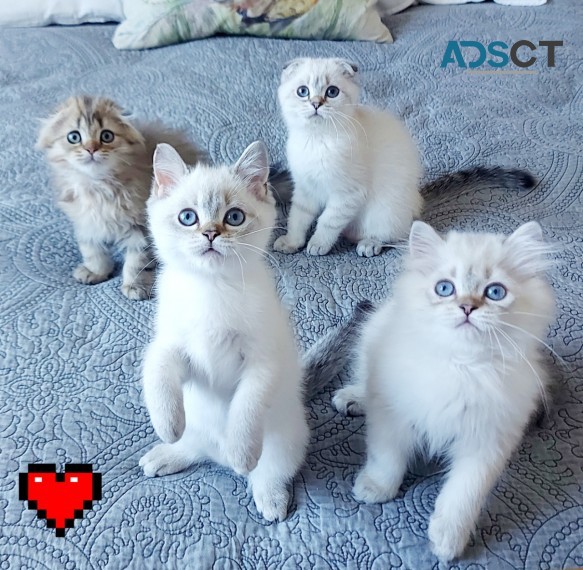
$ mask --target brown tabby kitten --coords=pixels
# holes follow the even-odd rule
[[[179,146],[183,155],[191,164],[197,161],[199,153],[178,134],[155,125],[135,126],[115,102],[106,98],[86,96],[70,97],[43,122],[36,147],[43,150],[51,167],[58,205],[72,222],[83,261],[73,272],[74,278],[81,283],[94,284],[108,280],[113,270],[112,248],[116,248],[126,253],[122,274],[122,293],[130,299],[142,300],[150,296],[154,274],[152,267],[154,263],[146,230],[145,205],[151,186],[153,152],[157,143],[164,142]]]

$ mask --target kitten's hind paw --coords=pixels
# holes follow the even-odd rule
[[[273,244],[273,249],[278,252],[288,254],[295,253],[305,244],[301,243],[296,243],[291,241],[288,234],[280,236]]]
[[[358,242],[356,250],[358,255],[364,257],[371,257],[376,256],[380,254],[382,250],[382,245],[377,242],[373,240],[365,239]]]
[[[393,499],[397,494],[400,486],[400,482],[391,484],[382,483],[370,476],[365,468],[357,476],[353,490],[354,497],[359,501],[370,504],[373,503],[383,503]]]
[[[110,274],[99,274],[95,273],[90,270],[84,265],[80,264],[74,269],[73,274],[74,279],[80,283],[85,284],[97,284],[105,281],[109,279]]]
[[[360,416],[365,414],[362,390],[354,386],[348,386],[337,391],[332,399],[332,404],[337,411],[348,416]]]
[[[139,464],[146,476],[151,477],[162,476],[176,473],[185,469],[196,462],[196,458],[187,454],[181,449],[174,444],[158,444],[140,459]]]
[[[286,486],[274,485],[265,484],[267,485],[257,485],[253,487],[252,492],[256,507],[259,513],[268,521],[274,521],[281,522],[286,518],[289,498],[289,493]]]

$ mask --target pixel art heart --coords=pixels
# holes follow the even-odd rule
[[[102,478],[100,473],[93,473],[93,467],[89,464],[66,464],[64,473],[56,473],[56,464],[30,464],[26,473],[19,473],[19,499],[28,501],[28,509],[35,509],[39,518],[47,520],[47,527],[55,530],[57,537],[65,537],[65,528],[73,528],[75,519],[83,519],[83,510],[92,510],[94,501],[102,500]]]

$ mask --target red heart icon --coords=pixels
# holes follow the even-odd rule
[[[47,527],[56,529],[56,536],[64,537],[66,528],[73,528],[75,519],[83,519],[83,509],[88,510],[93,509],[93,501],[102,500],[102,479],[100,473],[93,473],[93,467],[89,464],[66,464],[64,473],[56,473],[56,464],[30,464],[28,468],[28,473],[19,473],[19,500],[28,500],[28,508],[36,510],[39,518],[47,520]]]

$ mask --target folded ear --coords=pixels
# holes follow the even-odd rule
[[[40,120],[40,126],[37,140],[35,146],[36,149],[43,150],[51,147],[54,143],[56,139],[55,133],[61,126],[65,119],[65,111],[73,104],[74,98],[68,98],[65,102],[61,103],[48,117]]]
[[[284,64],[282,74],[281,80],[283,81],[290,77],[300,65],[304,63],[308,58],[297,58],[292,60],[291,60]]]
[[[170,144],[162,143],[156,146],[153,158],[154,183],[151,191],[159,198],[167,196],[171,189],[177,185],[177,184],[188,171],[186,165],[176,150]]]
[[[410,230],[409,245],[410,254],[413,259],[426,258],[434,258],[437,249],[443,242],[442,237],[428,224],[421,221],[414,221]]]
[[[255,141],[246,148],[235,165],[234,170],[237,175],[244,180],[245,184],[261,199],[267,194],[267,184],[269,173],[269,162],[267,149],[265,144],[261,141]]]
[[[550,250],[549,246],[545,244],[542,229],[538,222],[534,221],[530,221],[522,225],[509,236],[505,241],[508,260],[516,271],[525,275],[534,275],[543,271],[548,267],[548,261],[546,257]]]
[[[345,76],[349,77],[353,77],[357,74],[358,69],[357,65],[346,60],[342,59],[337,59],[338,65],[342,68],[342,72]]]

